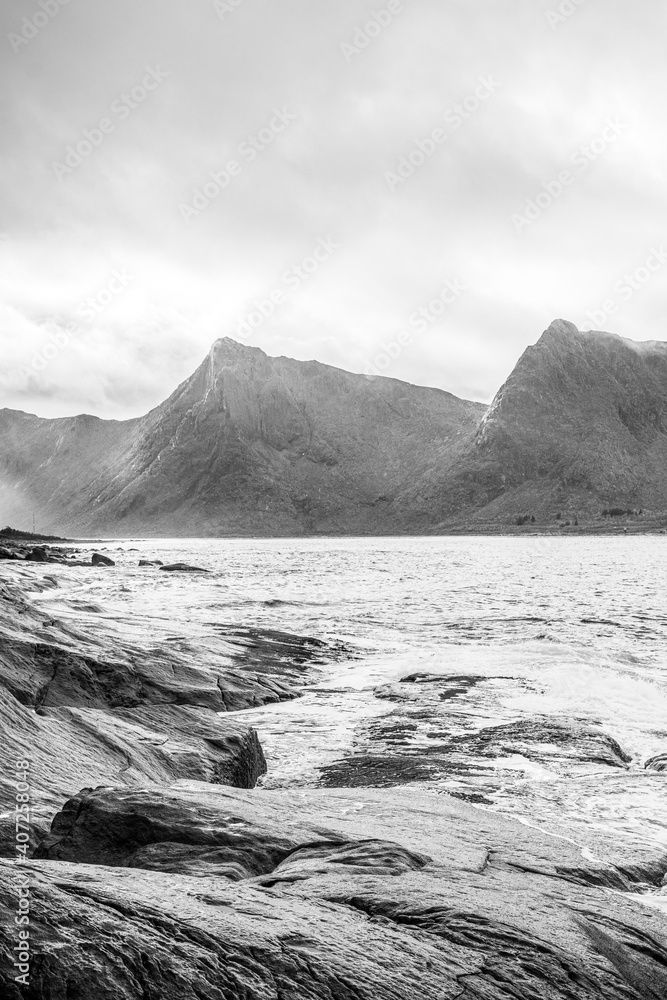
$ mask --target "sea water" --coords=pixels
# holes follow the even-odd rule
[[[257,728],[270,768],[262,783],[270,787],[344,782],[374,784],[378,771],[367,767],[370,759],[380,766],[380,784],[414,784],[435,794],[453,795],[584,841],[587,831],[600,829],[621,837],[667,844],[667,774],[645,769],[646,760],[667,750],[667,539],[661,536],[603,537],[521,537],[483,537],[252,539],[160,539],[109,541],[97,546],[116,560],[120,571],[74,569],[58,574],[65,597],[85,598],[126,620],[137,617],[174,637],[203,634],[221,624],[265,627],[349,645],[350,657],[330,662],[298,700],[245,711],[244,717]],[[579,759],[575,748],[544,744],[520,753],[509,748],[489,757],[469,756],[456,739],[501,725],[540,725],[545,719],[608,733],[631,758],[626,768]],[[401,678],[417,673],[457,676],[467,679],[455,696],[432,697],[428,706],[419,700],[426,687],[400,685]],[[206,575],[171,573],[137,566],[140,558],[187,562],[210,570]]]

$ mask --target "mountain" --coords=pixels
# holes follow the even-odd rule
[[[120,422],[85,416],[50,421],[9,410],[0,411],[0,519],[23,524],[35,510],[40,528],[67,534],[147,534],[168,535],[360,533],[402,530],[393,512],[393,499],[407,481],[436,455],[441,463],[451,462],[469,439],[487,408],[482,404],[464,401],[442,390],[417,387],[393,379],[355,375],[320,363],[268,357],[261,351],[226,338],[217,341],[198,370],[163,403],[143,418]]]
[[[634,342],[606,332],[580,332],[573,324],[557,319],[534,346],[527,348],[506,383],[502,387],[461,454],[446,469],[434,465],[402,496],[402,506],[425,524],[459,522],[464,514],[472,524],[510,521],[525,510],[535,515],[538,522],[553,521],[559,511],[596,518],[609,506],[660,511],[667,510],[667,342]]]
[[[111,422],[87,415],[50,420],[11,410],[0,410],[0,520],[26,526],[34,511],[40,530],[69,535],[265,535],[407,533],[508,525],[525,511],[553,526],[557,512],[598,519],[603,508],[615,505],[659,511],[667,509],[667,343],[637,343],[603,332],[580,333],[572,324],[558,319],[522,357],[490,407],[460,399],[442,390],[418,387],[390,378],[356,375],[316,362],[275,358],[226,338],[217,341],[200,367],[163,403],[142,418]]]

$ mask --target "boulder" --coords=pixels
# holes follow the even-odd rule
[[[15,553],[11,550],[3,546],[0,546],[0,560],[12,560],[16,558]]]
[[[44,563],[49,561],[49,555],[46,549],[42,546],[35,546],[26,556],[27,561]]]
[[[115,561],[109,557],[96,552],[92,554],[91,561],[92,565],[97,566],[116,566]]]
[[[162,560],[153,560],[141,559],[138,564],[140,567],[153,566],[163,566]]]

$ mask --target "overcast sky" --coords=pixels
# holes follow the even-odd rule
[[[663,53],[667,12],[657,0],[372,0],[41,0],[4,0],[2,7],[2,204],[0,214],[0,404],[52,417],[86,411],[113,418],[139,415],[160,401],[197,366],[217,337],[229,336],[267,351],[437,386],[467,398],[490,401],[522,352],[556,316],[640,340],[665,340],[667,256],[665,169],[667,70]]]

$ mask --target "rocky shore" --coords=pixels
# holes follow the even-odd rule
[[[73,567],[85,566],[98,567],[114,567],[117,563],[111,557],[88,547],[65,547],[48,543],[69,541],[52,536],[45,536],[22,533],[18,530],[8,527],[0,531],[0,561],[10,561],[34,563],[50,563]],[[207,569],[182,562],[165,565],[159,560],[140,559],[137,564],[141,567],[158,567],[163,572],[208,573]],[[82,553],[91,552],[90,558],[81,558]]]
[[[80,558],[83,548],[52,544],[59,542],[68,542],[68,539],[23,532],[8,526],[0,531],[0,561],[10,561],[34,563],[50,563],[73,566],[115,566],[114,560],[94,550],[89,560]]]
[[[340,655],[317,640],[266,630],[218,628],[219,640],[215,649],[161,639],[153,642],[148,631],[129,638],[102,617],[100,608],[71,601],[68,617],[57,620],[28,594],[27,587],[43,591],[56,585],[52,576],[8,578],[0,579],[0,715],[3,732],[0,753],[2,763],[0,843],[5,849],[14,836],[13,814],[5,813],[5,803],[14,796],[10,777],[16,760],[28,754],[32,762],[32,818],[36,843],[63,801],[86,783],[151,784],[186,778],[251,787],[267,767],[255,732],[236,714],[228,718],[221,714],[296,697],[302,684],[312,677],[326,654]]]
[[[40,568],[11,562],[12,571],[0,572],[0,699],[2,775],[0,786],[0,993],[9,1000],[181,1000],[412,1000],[544,1000],[663,1000],[667,993],[667,919],[652,900],[666,880],[667,855],[658,845],[613,842],[600,831],[593,853],[566,839],[445,795],[402,784],[391,742],[403,740],[408,764],[422,771],[460,767],[463,752],[483,770],[501,750],[538,760],[559,753],[624,774],[628,757],[612,736],[581,726],[491,727],[482,734],[443,739],[427,750],[409,743],[412,725],[439,726],[438,706],[471,688],[479,679],[415,674],[375,692],[395,708],[374,724],[354,756],[323,774],[320,788],[255,788],[267,765],[256,732],[244,719],[243,710],[298,697],[331,660],[351,655],[347,648],[273,630],[218,626],[213,640],[165,637],[138,623],[135,629],[117,627],[100,608],[72,599],[56,618],[34,595],[54,585]],[[32,839],[26,862],[14,861],[15,762],[31,759]],[[16,983],[12,969],[18,884],[30,880],[30,985]],[[662,781],[661,760],[652,766],[656,781]]]

